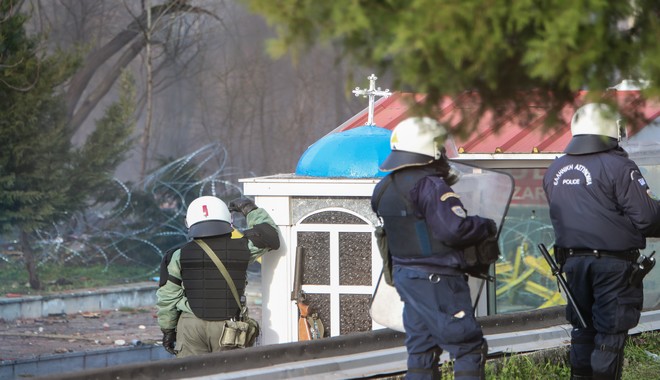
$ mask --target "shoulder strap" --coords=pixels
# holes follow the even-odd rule
[[[389,179],[389,181],[384,184],[381,190],[377,195],[376,202],[376,210],[378,209],[379,203],[382,196],[385,191],[391,182],[392,184],[393,182],[395,190],[405,204],[407,213],[413,213],[415,209],[411,202],[408,198],[408,196],[401,191],[396,181],[395,176],[397,172],[393,172],[383,180]],[[380,217],[377,211],[376,212],[377,216]]]
[[[394,178],[391,180],[393,181],[395,190],[405,204],[406,208],[406,214],[410,213],[410,214],[414,213],[415,208],[414,207],[409,199],[408,195],[403,193],[400,189]]]
[[[380,217],[379,213],[378,212],[379,204],[382,197],[382,196],[389,185],[393,180],[392,178],[394,175],[394,173],[389,174],[382,180],[385,181],[383,186],[380,190],[378,194],[376,194],[375,205],[376,205],[376,209],[375,211],[378,217]]]
[[[204,241],[199,239],[193,240],[202,248],[215,264],[227,282],[237,303],[241,308],[241,314],[243,314],[244,307],[240,300],[237,289],[234,282],[230,276],[225,266],[224,265],[210,247]]]
[[[185,242],[176,245],[165,252],[161,260],[159,267],[159,287],[164,286],[168,280],[176,284],[177,285],[181,286],[181,279],[169,275],[168,266],[174,253],[175,252],[183,247],[187,243]]]

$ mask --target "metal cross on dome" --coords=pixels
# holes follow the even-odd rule
[[[357,96],[369,97],[368,116],[368,120],[366,125],[374,125],[373,119],[374,117],[374,110],[375,98],[376,96],[385,97],[392,95],[389,89],[384,90],[375,87],[375,82],[377,78],[373,73],[366,79],[369,79],[370,83],[369,89],[361,89],[357,87],[351,92]]]

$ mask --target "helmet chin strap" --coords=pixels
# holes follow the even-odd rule
[[[618,136],[618,140],[620,143],[623,139],[627,137],[627,134],[625,126],[625,120],[623,119],[618,119],[616,120]]]
[[[434,159],[437,160],[443,159],[447,160],[448,158],[446,154],[446,148],[443,146],[442,146],[438,149],[437,144],[436,146],[435,155]]]
[[[448,174],[445,179],[445,180],[449,186],[453,186],[455,184],[460,180],[461,176],[461,172],[457,170],[451,165],[450,164],[450,169]]]
[[[440,154],[440,157],[435,159],[433,163],[440,172],[441,175],[449,186],[452,186],[457,183],[460,179],[462,175],[455,167],[451,165],[449,160],[446,155],[446,151],[444,147],[439,150]]]

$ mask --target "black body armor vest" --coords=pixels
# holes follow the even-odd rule
[[[231,290],[218,268],[201,247],[194,242],[190,242],[181,249],[180,261],[182,281],[186,297],[195,316],[201,319],[210,321],[225,320],[238,317],[241,308],[236,302]],[[239,296],[243,296],[246,285],[247,271],[250,255],[247,238],[232,239],[230,234],[202,239],[208,244],[225,266],[236,286]]]
[[[378,206],[378,213],[383,220],[388,239],[389,250],[392,256],[417,258],[441,255],[452,252],[456,252],[456,250],[447,246],[442,242],[434,238],[422,215],[418,213],[415,207],[410,200],[410,192],[417,182],[427,176],[438,174],[434,169],[426,167],[411,167],[393,172],[383,179],[377,186],[374,198],[382,191]]]

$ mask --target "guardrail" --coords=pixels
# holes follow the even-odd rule
[[[240,350],[220,352],[193,357],[127,365],[51,375],[41,379],[66,380],[165,379],[289,379],[314,377],[328,379],[374,377],[405,372],[406,354],[404,344],[405,334],[388,329],[373,331],[317,340],[256,347]],[[540,349],[563,346],[570,344],[570,327],[564,319],[564,306],[478,318],[489,341],[489,355],[535,351]],[[646,331],[660,330],[660,310],[644,310],[640,323],[630,334]]]

